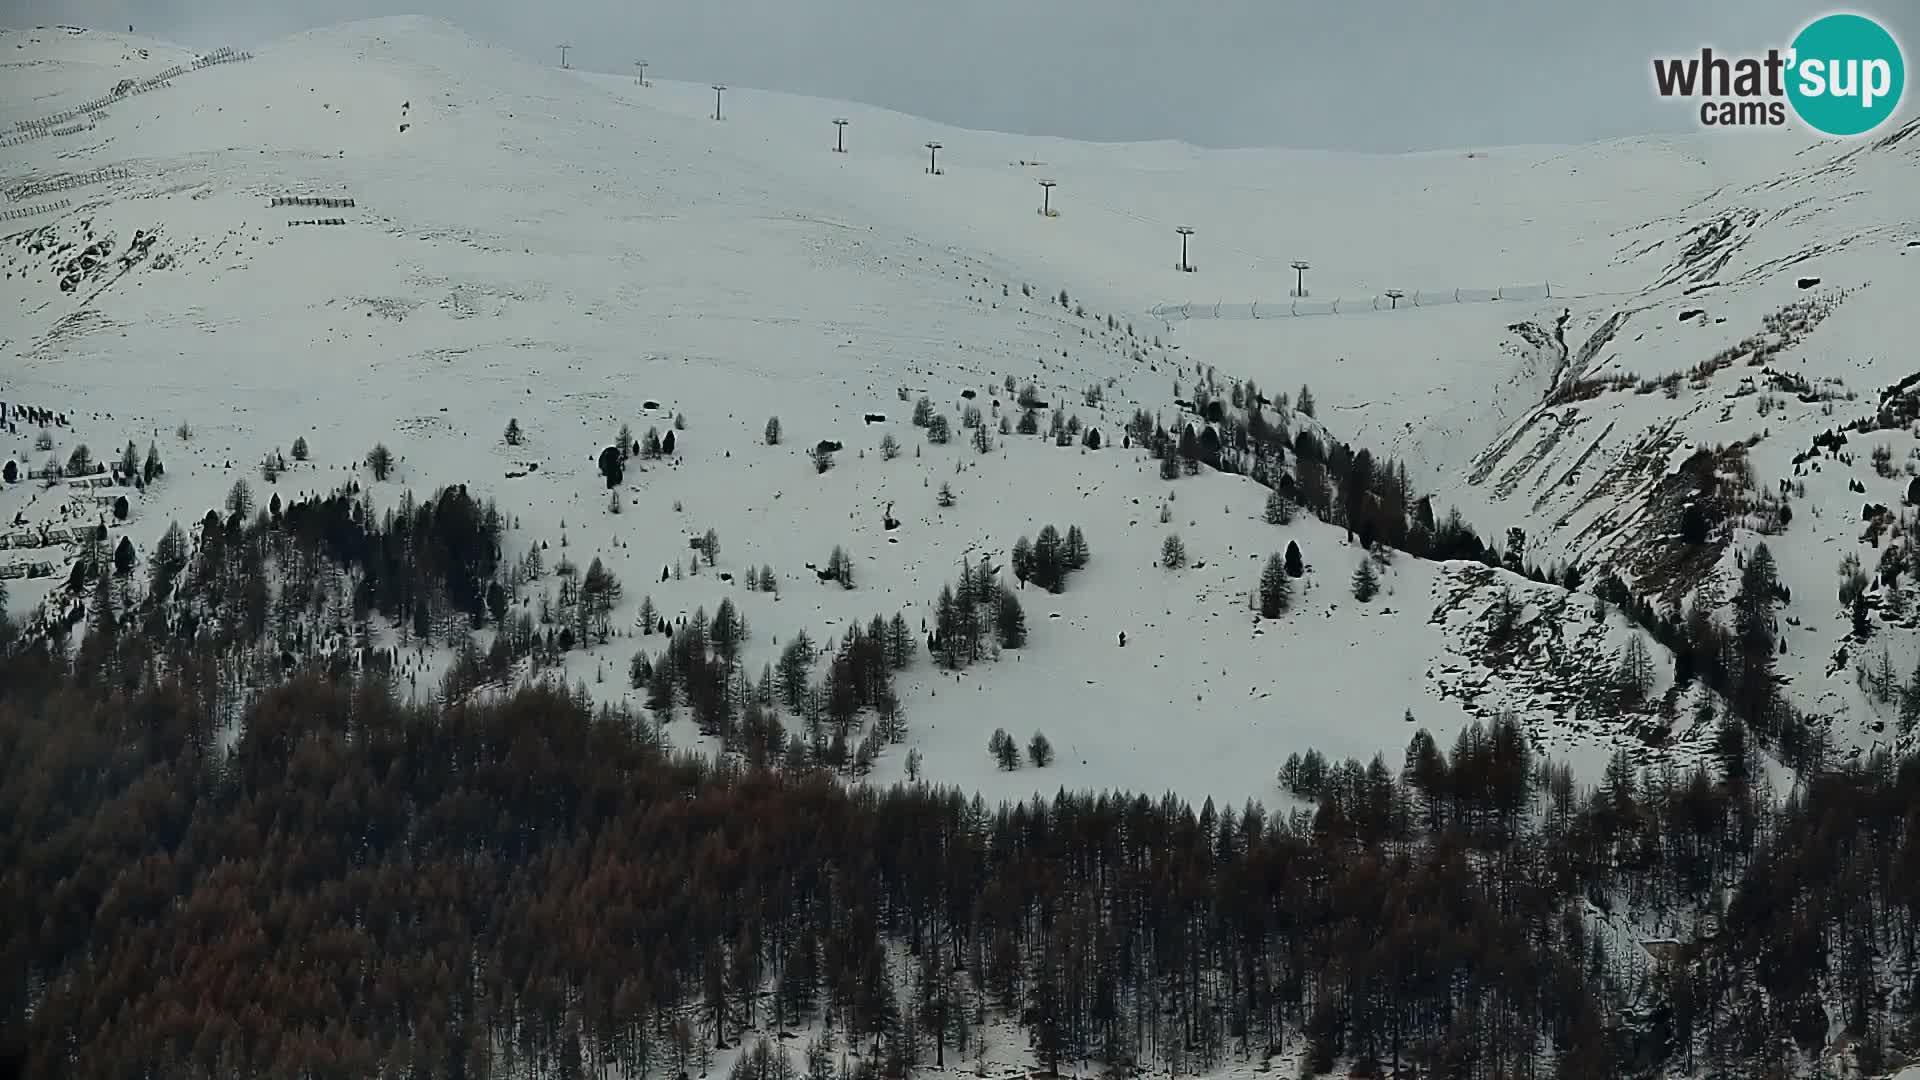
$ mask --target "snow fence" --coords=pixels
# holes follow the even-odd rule
[[[176,65],[141,80],[124,79],[104,96],[52,115],[16,122],[11,131],[0,132],[0,149],[13,147],[43,136],[62,136],[87,130],[93,126],[84,120],[102,120],[108,107],[128,97],[171,86],[174,78],[213,66],[250,61],[253,53],[224,47],[198,57],[189,65]]]
[[[1164,319],[1249,319],[1282,318],[1330,315],[1454,304],[1503,301],[1541,301],[1554,298],[1553,287],[1550,282],[1485,288],[1422,289],[1407,292],[1397,298],[1386,295],[1328,299],[1307,297],[1270,301],[1238,302],[1188,302],[1156,304],[1148,310],[1153,316]]]

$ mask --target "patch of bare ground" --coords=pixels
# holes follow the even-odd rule
[[[1590,459],[1612,435],[1617,425],[1617,421],[1609,421],[1605,428],[1547,490],[1541,492],[1533,504],[1533,511],[1537,513],[1544,509],[1545,504],[1553,497],[1557,488],[1573,486]]]
[[[1503,499],[1509,497],[1529,472],[1556,449],[1562,439],[1581,419],[1578,410],[1569,409],[1558,415],[1558,422],[1550,429],[1542,433],[1532,448],[1508,469],[1500,478],[1495,487],[1496,495]]]
[[[1454,655],[1468,659],[1440,665],[1433,673],[1433,684],[1440,695],[1460,702],[1470,713],[1487,718],[1506,712],[1534,717],[1529,726],[1534,742],[1548,735],[1589,739],[1597,735],[1628,739],[1655,750],[1670,747],[1677,714],[1674,696],[1649,696],[1634,687],[1607,641],[1609,627],[1579,595],[1550,586],[1521,583],[1504,587],[1496,570],[1471,564],[1458,564],[1450,568],[1429,621],[1446,629],[1454,643]]]
[[[1869,435],[1876,432],[1909,429],[1920,423],[1920,372],[1914,372],[1880,391],[1874,412],[1825,431],[1814,437],[1809,448],[1797,453],[1793,460],[1796,477],[1809,470],[1818,471],[1817,460],[1824,455],[1852,465],[1852,454],[1845,450],[1851,434]],[[1839,392],[1840,382],[1835,380],[1815,386],[1796,376],[1769,371],[1771,384],[1805,401],[1818,401],[1831,414],[1833,401],[1857,399],[1853,392]],[[1876,470],[1884,476],[1890,475],[1876,461]],[[1803,468],[1808,461],[1816,461],[1815,465]]]
[[[1747,453],[1759,436],[1745,442],[1696,451],[1671,474],[1660,479],[1647,498],[1648,513],[1636,539],[1619,550],[1619,562],[1635,584],[1635,592],[1674,607],[1709,578],[1721,560],[1736,525],[1767,535],[1778,535],[1791,522],[1792,508],[1783,498],[1758,489]]]
[[[1551,330],[1530,320],[1509,324],[1508,331],[1520,339],[1522,345],[1518,348],[1508,345],[1509,350],[1523,355],[1548,356],[1554,366],[1554,380],[1556,384],[1565,378],[1568,352],[1564,337],[1564,329],[1569,316],[1563,313]],[[1468,483],[1478,486],[1490,478],[1506,456],[1525,436],[1541,418],[1538,409],[1504,437],[1478,455],[1468,475]],[[1549,393],[1547,405],[1553,404]]]
[[[1758,491],[1746,462],[1746,450],[1762,436],[1732,446],[1699,450],[1669,476],[1667,463],[1684,442],[1675,432],[1679,419],[1673,416],[1618,455],[1584,493],[1556,519],[1556,528],[1566,528],[1581,511],[1597,507],[1601,510],[1573,539],[1571,547],[1595,565],[1614,568],[1637,582],[1638,591],[1675,600],[1697,585],[1718,561],[1728,526],[1736,523],[1772,535],[1790,522],[1791,510],[1784,499]],[[1804,341],[1847,295],[1843,290],[1800,299],[1765,317],[1761,330],[1686,370],[1652,381],[1621,374],[1572,381],[1556,392],[1557,399],[1574,400],[1632,386],[1641,394],[1664,389],[1669,398],[1677,397],[1683,381],[1693,391],[1708,389],[1717,373],[1741,362],[1760,369],[1763,385],[1830,409],[1832,401],[1849,396],[1837,382],[1816,385],[1772,367],[1775,358]],[[1902,384],[1905,394],[1882,394],[1882,411],[1889,418],[1920,417],[1920,375]],[[1599,449],[1596,441],[1558,482],[1567,484]],[[1531,420],[1497,449],[1506,453],[1531,425]],[[1806,457],[1844,438],[1830,433]],[[1735,397],[1759,392],[1759,387],[1748,381],[1735,391]],[[1771,395],[1760,404],[1767,414],[1783,403]]]
[[[1568,404],[1593,397],[1609,389],[1632,384],[1632,376],[1587,378],[1584,373],[1600,352],[1616,338],[1620,330],[1638,309],[1614,312],[1568,359],[1560,372],[1553,391],[1548,395],[1547,405]]]
[[[1549,400],[1550,405],[1563,405],[1591,399],[1606,393],[1630,390],[1643,395],[1662,392],[1670,399],[1676,398],[1684,382],[1690,390],[1703,391],[1709,387],[1715,374],[1744,360],[1748,367],[1767,367],[1778,355],[1799,345],[1824,321],[1853,290],[1844,288],[1797,300],[1764,317],[1762,329],[1685,370],[1647,378],[1624,372],[1571,378],[1555,389]],[[1584,365],[1577,362],[1569,367],[1573,373],[1583,370]]]
[[[1687,244],[1654,284],[1655,288],[1686,282],[1704,282],[1712,280],[1740,249],[1751,235],[1750,229],[1759,221],[1761,211],[1751,208],[1743,208],[1728,211],[1713,220],[1690,228],[1681,238]]]
[[[1510,433],[1484,452],[1475,463],[1468,476],[1469,484],[1477,486],[1488,479],[1508,452],[1522,440],[1544,414],[1537,411],[1530,415]]]
[[[1634,445],[1627,448],[1614,459],[1580,498],[1555,521],[1555,529],[1569,526],[1574,513],[1598,502],[1603,510],[1601,518],[1587,527],[1575,540],[1576,544],[1595,530],[1608,531],[1603,523],[1615,518],[1616,509],[1630,505],[1624,495],[1664,472],[1670,456],[1682,443],[1681,437],[1675,433],[1678,418],[1669,418],[1666,422],[1643,433]]]

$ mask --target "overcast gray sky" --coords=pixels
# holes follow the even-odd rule
[[[1567,142],[1695,128],[1691,109],[1653,98],[1648,71],[1652,56],[1783,45],[1802,22],[1829,9],[1800,0],[1096,0],[130,0],[0,0],[0,21],[11,24],[56,22],[125,27],[195,46],[246,45],[299,29],[373,15],[427,13],[551,63],[562,39],[574,43],[573,66],[630,73],[633,58],[648,59],[650,77],[727,83],[862,101],[962,126],[1105,141],[1172,138],[1208,146],[1297,146],[1389,151],[1532,142]],[[1911,0],[1869,0],[1851,8],[1880,18],[1901,39],[1911,69],[1920,37],[1920,7]],[[1912,114],[1916,93],[1909,93],[1901,113]]]

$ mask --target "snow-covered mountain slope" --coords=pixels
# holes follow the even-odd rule
[[[1608,222],[1610,289],[1521,312],[1506,304],[1465,304],[1335,319],[1192,323],[1210,348],[1249,348],[1258,339],[1305,344],[1309,362],[1328,363],[1345,378],[1315,382],[1329,420],[1379,432],[1371,441],[1426,465],[1425,482],[1489,533],[1524,528],[1531,558],[1615,571],[1664,608],[1698,599],[1712,607],[1732,592],[1738,556],[1765,538],[1794,601],[1784,613],[1782,672],[1791,701],[1833,726],[1842,747],[1889,740],[1896,703],[1862,692],[1861,671],[1887,661],[1904,678],[1919,659],[1906,606],[1910,578],[1869,587],[1866,640],[1839,595],[1841,561],[1856,558],[1869,574],[1909,531],[1917,463],[1911,383],[1917,364],[1902,332],[1920,257],[1913,191],[1920,178],[1920,121],[1908,121],[1875,140],[1806,149],[1771,172],[1726,170],[1727,180],[1631,227]],[[1677,544],[1685,509],[1702,507],[1709,543]],[[1398,386],[1396,350],[1436,356],[1434,365]],[[1442,415],[1420,403],[1442,397]]]
[[[1843,354],[1899,362],[1887,316],[1907,266],[1894,220],[1909,144],[1813,160],[1776,145],[1662,140],[1389,157],[1103,145],[955,130],[875,109],[746,90],[713,90],[539,67],[433,20],[394,17],[303,34],[245,52],[196,57],[120,35],[47,29],[0,34],[0,122],[13,128],[0,233],[0,394],[14,423],[0,454],[37,471],[85,441],[100,458],[155,441],[168,469],[117,524],[96,489],[25,481],[0,486],[10,539],[0,561],[46,575],[8,582],[17,612],[54,593],[72,553],[37,531],[104,519],[146,551],[172,519],[194,523],[244,477],[262,502],[367,483],[377,506],[464,482],[513,519],[506,550],[602,560],[626,585],[620,627],[648,596],[669,619],[732,597],[754,627],[744,667],[755,673],[801,628],[821,642],[876,614],[920,620],[963,560],[1003,563],[1014,540],[1049,523],[1083,528],[1094,557],[1060,595],[1025,589],[1029,644],[957,675],[917,661],[900,684],[910,734],[874,774],[892,780],[918,748],[929,776],[1010,797],[1063,785],[1279,801],[1274,771],[1295,750],[1397,761],[1416,720],[1445,743],[1470,719],[1513,710],[1545,749],[1593,776],[1616,745],[1687,761],[1711,735],[1688,720],[1595,715],[1568,705],[1637,631],[1576,595],[1475,565],[1391,560],[1380,598],[1360,605],[1346,585],[1365,555],[1338,528],[1263,522],[1264,488],[1218,473],[1168,482],[1120,433],[1136,408],[1173,420],[1200,363],[1276,390],[1311,383],[1329,434],[1404,460],[1420,490],[1462,507],[1485,535],[1525,527],[1534,552],[1624,561],[1653,475],[1593,489],[1653,426],[1676,432],[1650,460],[1671,464],[1692,440],[1734,442],[1753,424],[1720,419],[1746,361],[1675,397],[1578,390],[1615,371],[1650,379],[1707,358],[1792,301],[1852,288],[1809,343],[1857,334]],[[1308,259],[1311,299],[1531,285],[1514,299],[1296,318],[1159,320],[1149,311],[1184,298],[1289,306],[1293,259]],[[1017,421],[1008,377],[1103,435],[1102,449],[995,431],[981,454],[958,424],[966,407]],[[1706,294],[1663,280],[1697,226],[1753,204],[1766,214],[1831,190],[1751,229]],[[620,427],[674,429],[674,453],[629,466],[614,514],[594,460]],[[1258,622],[1247,602],[1265,560],[1292,541],[1309,566],[1285,620]],[[633,634],[573,657],[569,671],[603,699],[623,698],[628,657],[661,641]],[[1060,754],[1048,771],[994,772],[985,744],[993,728],[1046,732]],[[1489,648],[1486,628],[1506,589],[1524,605],[1520,641]],[[717,567],[661,580],[709,527],[722,541]],[[935,445],[908,418],[922,393],[955,423],[952,443]],[[313,452],[268,486],[258,463],[299,436]],[[856,589],[815,580],[836,544],[855,557]],[[393,478],[373,483],[361,459],[379,441],[400,458]],[[739,588],[744,571],[767,564],[783,582],[778,597]],[[1762,447],[1803,450],[1820,406],[1793,404],[1807,430]],[[1184,537],[1193,566],[1157,566],[1168,533]],[[1192,225],[1194,274],[1179,273],[1177,225]],[[1832,249],[1786,269],[1756,270],[1819,241]],[[1623,310],[1610,344],[1577,356],[1602,322]],[[59,413],[44,445],[21,404]],[[820,439],[844,444],[824,474],[808,453]],[[1813,171],[1800,185],[1728,181]],[[849,118],[846,154],[833,153],[833,117]],[[1795,567],[1839,557],[1823,537]],[[526,429],[524,446],[502,441],[509,418]],[[781,417],[784,442],[763,441],[768,417]],[[1038,214],[1042,177],[1060,216]]]

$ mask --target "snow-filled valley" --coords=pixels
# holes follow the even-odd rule
[[[377,512],[460,483],[500,508],[504,566],[538,549],[548,572],[513,589],[516,613],[547,607],[557,561],[601,562],[623,585],[607,640],[566,652],[563,675],[603,702],[644,705],[629,660],[667,644],[636,618],[645,602],[672,624],[731,599],[750,625],[739,668],[754,679],[800,631],[824,645],[876,616],[902,615],[921,648],[896,685],[906,730],[866,775],[887,782],[917,771],[998,800],[1068,787],[1286,804],[1276,772],[1297,751],[1397,763],[1416,727],[1447,745],[1469,721],[1515,716],[1539,748],[1593,780],[1621,747],[1645,765],[1698,760],[1714,738],[1701,683],[1677,693],[1668,651],[1590,590],[1610,571],[1663,612],[1692,601],[1728,622],[1741,559],[1764,538],[1780,570],[1781,690],[1845,754],[1898,739],[1899,694],[1873,691],[1879,657],[1904,681],[1919,660],[1906,573],[1864,587],[1865,616],[1836,599],[1836,567],[1851,553],[1870,575],[1907,532],[1916,462],[1914,360],[1901,320],[1920,265],[1920,123],[1854,145],[1667,139],[1394,156],[1103,144],[963,131],[872,108],[743,89],[713,89],[541,67],[432,20],[398,17],[306,33],[246,52],[202,56],[120,34],[47,28],[0,33],[5,219],[0,222],[0,451],[9,607],[40,626],[70,614],[75,528],[100,525],[146,558],[172,521],[194,527],[244,479],[259,510],[359,484]],[[1257,386],[1274,421],[1400,464],[1413,491],[1530,565],[1575,564],[1580,588],[1364,546],[1307,512],[1270,524],[1265,485],[1207,465],[1170,480],[1126,428],[1140,409],[1170,432],[1207,429],[1199,387],[1237,413]],[[937,594],[983,558],[1009,582],[1016,540],[1080,528],[1091,555],[1059,592],[1016,586],[1028,639],[957,671],[933,663],[925,639]],[[82,445],[110,464],[129,441],[166,471],[139,488],[44,475]],[[401,685],[432,694],[451,653],[382,622],[373,644],[398,650]],[[1638,636],[1652,657],[1653,683],[1630,710],[1597,691]],[[1294,543],[1304,562],[1284,617],[1255,611],[1263,565]],[[673,437],[671,452],[631,456],[610,495],[598,462],[621,428]],[[986,746],[995,728],[1056,748],[1049,766],[999,769]],[[659,719],[676,745],[710,745],[683,708]],[[953,428],[946,443],[912,420],[921,397]],[[851,588],[820,576],[836,546],[851,558]],[[1363,603],[1350,583],[1372,563],[1381,592]],[[377,443],[396,459],[384,480],[365,461]],[[1168,535],[1181,537],[1186,565],[1162,565]],[[1192,273],[1181,273],[1179,226],[1190,226]],[[1020,431],[1028,386],[1038,432]],[[745,587],[766,566],[778,589]]]

